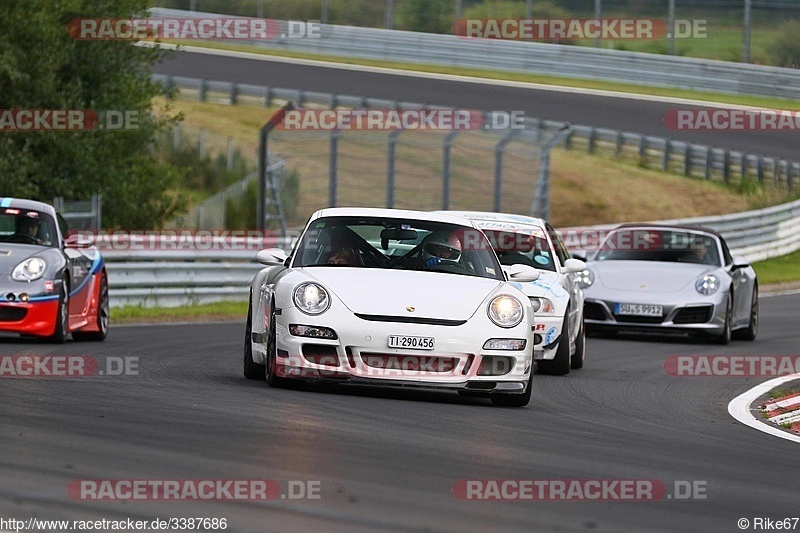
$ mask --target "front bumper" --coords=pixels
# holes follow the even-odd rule
[[[58,297],[46,299],[26,302],[27,303],[17,302],[0,301],[0,331],[5,332],[41,336],[53,335],[58,312]]]
[[[554,360],[557,350],[562,338],[563,316],[550,316],[536,315],[535,319],[536,323],[534,327],[534,360]]]
[[[289,378],[328,382],[473,391],[485,393],[524,393],[527,387],[532,369],[533,333],[527,321],[514,328],[502,329],[477,316],[458,326],[366,320],[360,319],[347,310],[328,311],[321,317],[307,316],[295,308],[282,309],[276,325],[276,375]],[[432,337],[436,340],[435,350],[413,350],[387,347],[389,335]],[[294,336],[288,330],[290,324],[321,326],[335,330],[338,339],[331,340]],[[526,339],[526,348],[520,351],[482,350],[484,342],[493,338]],[[478,375],[483,363],[499,375]],[[508,358],[501,360],[489,360],[490,356]]]
[[[725,324],[726,300],[714,297],[714,301],[670,303],[641,301],[641,296],[635,303],[651,303],[663,306],[663,314],[659,317],[640,317],[628,315],[620,315],[613,313],[618,302],[628,302],[632,298],[596,299],[587,297],[584,304],[584,317],[587,328],[598,330],[616,330],[652,332],[697,333],[713,335],[722,334]]]

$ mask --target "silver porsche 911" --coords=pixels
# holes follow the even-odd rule
[[[723,344],[729,343],[732,337],[754,341],[758,328],[758,284],[755,272],[746,260],[732,256],[723,237],[711,229],[644,224],[621,226],[611,231],[593,256],[588,256],[588,267],[579,280],[585,294],[584,316],[587,332],[628,330],[651,332],[674,332],[706,337]]]

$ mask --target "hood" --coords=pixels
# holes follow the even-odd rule
[[[0,275],[10,275],[14,268],[22,261],[32,256],[41,254],[50,249],[42,246],[0,242]]]
[[[596,279],[595,283],[612,290],[631,291],[645,290],[649,292],[679,292],[688,286],[692,287],[696,280],[706,273],[714,272],[718,267],[698,264],[645,261],[610,261],[589,262],[589,269],[594,272]]]
[[[395,270],[338,267],[311,267],[303,269],[306,274],[322,283],[352,312],[362,314],[400,316],[454,320],[469,320],[487,297],[501,285],[500,280],[442,273]],[[407,310],[409,306],[415,309],[413,314]]]

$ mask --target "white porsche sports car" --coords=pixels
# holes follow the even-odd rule
[[[526,406],[531,395],[534,310],[528,298],[515,284],[537,280],[540,272],[529,266],[502,267],[484,234],[465,219],[444,214],[385,209],[331,208],[313,213],[289,257],[280,249],[261,250],[256,259],[267,266],[252,281],[244,346],[243,371],[248,379],[266,379],[271,386],[286,385],[287,379],[453,389],[467,395],[488,396],[496,406]]]
[[[528,265],[540,270],[540,277],[533,282],[521,284],[521,288],[531,301],[536,317],[534,341],[534,355],[539,373],[558,375],[566,374],[572,369],[582,369],[585,360],[584,299],[583,291],[578,283],[579,274],[587,268],[583,261],[571,258],[556,231],[543,219],[520,215],[497,213],[448,211],[448,213],[469,219],[484,232],[493,246],[502,265]]]

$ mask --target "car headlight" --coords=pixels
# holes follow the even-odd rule
[[[719,289],[719,281],[717,277],[713,275],[706,275],[697,280],[695,286],[696,290],[700,293],[704,295],[709,296],[715,294]]]
[[[326,311],[330,305],[330,298],[326,290],[319,284],[312,282],[308,282],[299,285],[294,291],[294,302],[298,309],[303,312],[310,315],[318,315]]]
[[[524,316],[524,309],[520,301],[513,297],[508,295],[499,295],[492,299],[488,307],[487,312],[490,319],[497,325],[504,328],[511,328],[517,326],[522,320]]]
[[[533,308],[534,313],[543,314],[551,314],[555,312],[555,308],[553,302],[549,299],[541,297],[529,297]]]
[[[590,286],[594,283],[595,279],[595,275],[591,270],[587,269],[576,274],[576,281],[580,288],[584,289]]]
[[[19,281],[33,281],[41,278],[44,274],[46,267],[45,261],[37,257],[33,257],[22,262],[15,267],[12,273],[12,279]]]

